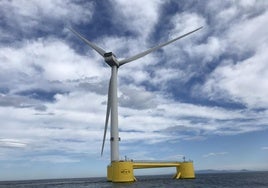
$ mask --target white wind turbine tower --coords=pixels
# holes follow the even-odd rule
[[[73,33],[102,56],[107,64],[111,67],[111,76],[109,84],[108,94],[108,98],[106,116],[104,132],[101,153],[102,156],[103,152],[106,136],[110,113],[111,113],[110,126],[111,126],[110,133],[110,140],[111,162],[115,161],[119,161],[119,143],[120,137],[119,139],[118,122],[118,108],[117,85],[117,78],[118,68],[125,64],[133,61],[145,56],[150,53],[159,49],[171,43],[175,42],[175,41],[193,33],[201,29],[202,27],[198,28],[178,37],[166,42],[151,48],[145,51],[128,58],[118,61],[115,55],[111,52],[107,52],[102,49],[95,44],[85,38],[75,30],[71,28],[69,28]]]

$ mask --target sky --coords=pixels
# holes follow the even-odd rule
[[[218,170],[268,170],[268,28],[268,1],[262,0],[215,1],[181,0],[153,0],[149,1],[109,0],[88,1],[80,0],[22,0],[18,1],[2,0],[0,4],[0,133],[0,180],[9,180],[106,176],[106,167],[110,162],[109,138],[107,138],[103,156],[100,155],[105,119],[108,87],[111,71],[100,55],[80,40],[67,28],[72,27],[88,39],[107,51],[111,51],[120,59],[129,57],[149,48],[202,26],[203,29],[142,58],[120,67],[118,74],[120,157],[137,160],[165,160],[169,161],[182,160],[183,156],[194,161],[195,170],[213,169]],[[137,170],[134,174],[158,174],[176,172],[173,168],[148,170]]]

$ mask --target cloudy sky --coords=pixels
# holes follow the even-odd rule
[[[106,109],[108,83],[110,76],[110,68],[96,52],[91,49],[70,32],[66,27],[71,27],[107,51],[113,51],[119,59],[128,57],[199,27],[203,25],[203,29],[143,58],[120,67],[118,81],[120,145],[120,156],[138,160],[182,160],[183,156],[194,161],[195,169],[235,169],[268,170],[268,34],[268,0],[214,1],[197,1],[155,0],[149,1],[109,0],[90,1],[76,0],[22,0],[18,1],[2,0],[0,4],[0,137],[0,180],[102,176],[106,176],[106,166],[110,161],[109,137],[107,140],[103,157],[100,156]],[[170,173],[175,169],[154,169],[153,173]],[[137,170],[137,174],[150,172]]]

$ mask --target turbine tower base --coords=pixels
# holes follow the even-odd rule
[[[134,177],[133,168],[133,162],[129,161],[113,161],[107,168],[107,180],[110,181],[117,183],[126,182],[131,182],[136,181],[136,178]]]

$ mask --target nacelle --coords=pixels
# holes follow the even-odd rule
[[[105,53],[104,56],[105,62],[111,66],[112,68],[112,66],[116,66],[119,67],[119,64],[117,60],[115,55],[111,52],[107,52],[109,53]]]

